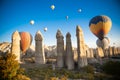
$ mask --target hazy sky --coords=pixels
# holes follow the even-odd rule
[[[92,34],[89,28],[89,23],[90,19],[97,15],[106,15],[110,17],[112,21],[112,26],[111,30],[108,34],[107,37],[110,38],[111,44],[109,45],[113,45],[114,42],[116,46],[120,46],[120,2],[119,0],[0,0],[0,42],[11,42],[11,36],[14,31],[18,30],[19,32],[26,31],[32,34],[33,38],[33,43],[31,44],[34,44],[34,37],[37,31],[40,30],[44,37],[44,44],[47,45],[55,45],[56,43],[56,35],[57,29],[60,29],[62,32],[63,33],[65,42],[66,42],[66,38],[65,37],[67,32],[70,32],[71,34],[72,42],[73,46],[76,46],[76,25],[80,25],[83,30],[84,34],[85,42],[88,46],[92,47],[96,47],[96,43],[97,37]],[[34,20],[35,22],[35,24],[34,25],[30,25],[30,20]],[[51,5],[55,5],[55,9],[53,11],[50,7]],[[44,32],[44,27],[46,27],[48,28],[47,32]],[[80,9],[83,11],[79,12],[78,13],[78,9]],[[66,20],[66,16],[69,16],[68,20]]]

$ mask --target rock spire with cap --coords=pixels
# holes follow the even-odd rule
[[[64,67],[64,38],[60,30],[58,30],[56,34],[57,44],[57,67],[61,68]]]
[[[20,41],[21,39],[18,31],[15,31],[12,35],[12,40],[11,53],[16,55],[16,61],[17,59],[19,63],[20,61]]]
[[[87,61],[86,51],[85,47],[84,38],[83,32],[80,26],[77,26],[76,29],[76,33],[77,41],[77,45],[78,59],[78,68],[86,66],[88,64]]]
[[[39,64],[45,64],[45,57],[44,50],[43,41],[43,37],[40,31],[38,31],[35,36],[35,62]]]
[[[68,32],[66,35],[66,48],[65,61],[67,68],[70,70],[74,69],[74,57],[72,49],[71,36],[72,35]]]

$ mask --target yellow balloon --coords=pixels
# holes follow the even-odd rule
[[[54,10],[55,8],[55,6],[53,5],[51,5],[51,9]]]

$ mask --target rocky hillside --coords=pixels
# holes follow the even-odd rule
[[[7,42],[2,42],[4,43],[0,43],[0,53],[10,52],[11,47],[11,43]]]
[[[55,45],[53,46],[44,46],[44,50],[46,58],[47,57],[53,57],[57,56],[56,50],[56,46]],[[0,54],[3,53],[12,51],[11,50],[11,43],[7,42],[2,42],[4,43],[0,43]],[[26,57],[29,57],[34,56],[35,52],[35,46],[31,45],[30,47],[26,52]]]
[[[46,58],[56,58],[57,54],[57,52],[56,45],[50,46],[46,46],[45,44],[44,49],[44,50]],[[2,42],[4,43],[0,43],[0,53],[4,53],[8,51],[9,53],[11,50],[11,43],[7,42]],[[26,57],[34,57],[35,55],[35,47],[36,46],[32,45],[30,47],[26,52],[25,58]],[[74,55],[74,59],[78,60],[77,59],[77,49],[75,48],[73,48]]]

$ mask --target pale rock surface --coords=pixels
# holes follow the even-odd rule
[[[11,51],[11,43],[7,42],[2,42],[4,43],[0,43],[0,53],[12,52]]]
[[[100,57],[104,57],[103,49],[100,47],[99,46],[96,50],[96,54]]]
[[[57,67],[61,68],[64,67],[64,38],[60,30],[58,30],[56,35],[57,43]]]
[[[39,64],[45,64],[45,57],[44,50],[43,41],[43,37],[40,31],[38,31],[35,36],[35,62]]]
[[[77,26],[76,31],[77,42],[77,46],[78,58],[78,68],[86,66],[88,64],[87,61],[86,49],[85,48],[84,37],[83,32],[80,26]]]
[[[20,41],[21,39],[18,31],[15,31],[12,35],[12,40],[11,53],[16,55],[16,59],[19,63],[20,61]]]

